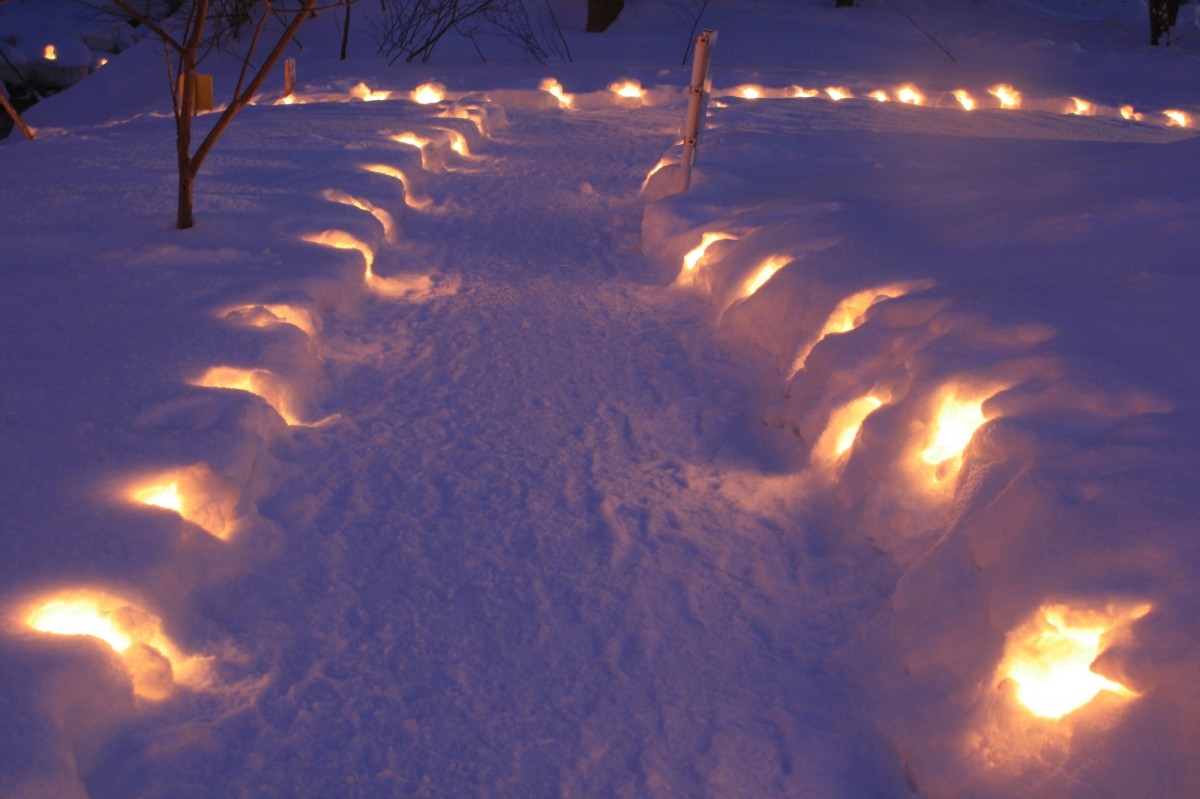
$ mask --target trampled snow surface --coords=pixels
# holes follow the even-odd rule
[[[1144,46],[1140,3],[910,3],[904,8],[956,61],[885,3],[835,10],[818,3],[715,4],[714,96],[691,191],[671,193],[688,70],[677,66],[687,31],[663,7],[632,2],[615,29],[597,38],[569,33],[576,63],[543,67],[458,61],[389,69],[362,38],[357,59],[339,65],[331,18],[301,30],[299,102],[277,106],[278,87],[237,118],[198,177],[196,229],[173,230],[173,130],[161,93],[161,52],[147,42],[28,114],[40,138],[0,146],[0,314],[2,375],[0,795],[17,797],[248,796],[1180,797],[1200,794],[1197,487],[1200,476],[1197,340],[1200,139],[1161,112],[1195,113],[1196,50]],[[1078,648],[1076,670],[1034,698],[1026,653],[1053,661]],[[926,96],[920,107],[866,98],[911,83]],[[416,104],[408,92],[430,78],[448,87],[441,103]],[[988,89],[1005,82],[1023,92],[1023,108],[1003,110]],[[573,110],[536,86],[552,74],[575,96]],[[605,87],[631,77],[650,92],[622,99]],[[1101,674],[1091,701],[1062,704]],[[954,412],[964,421],[958,436],[938,433]],[[391,98],[363,103],[359,81]],[[980,104],[969,113],[952,94],[961,88]]]

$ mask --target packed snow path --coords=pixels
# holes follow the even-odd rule
[[[50,363],[12,363],[17,386],[45,385],[55,348],[89,347],[95,368],[56,376],[66,391],[90,393],[113,425],[56,416],[55,400],[17,390],[9,418],[19,448],[55,447],[74,455],[59,467],[65,503],[34,523],[91,529],[70,551],[22,552],[27,586],[104,584],[153,608],[184,651],[214,656],[210,686],[130,708],[99,678],[63,712],[86,717],[92,705],[112,705],[111,723],[77,730],[34,719],[43,736],[10,752],[13,773],[27,777],[76,770],[91,799],[137,795],[442,796],[877,796],[906,794],[894,755],[860,719],[835,655],[890,594],[895,566],[862,542],[839,542],[768,491],[749,508],[737,474],[773,469],[752,401],[775,375],[734,360],[712,337],[706,302],[668,291],[640,256],[638,186],[676,134],[678,110],[508,111],[511,134],[500,129],[468,158],[446,154],[446,170],[421,172],[419,153],[387,137],[455,125],[404,103],[304,108],[300,138],[286,109],[251,109],[226,138],[199,185],[199,228],[187,234],[130,224],[129,244],[105,241],[96,266],[68,263],[45,274],[56,290],[6,298],[10,353],[55,316],[53,306],[82,307],[91,281],[122,280],[120,303],[92,309],[94,330],[155,329],[163,334],[137,351],[108,352],[109,340],[42,342]],[[236,526],[222,543],[164,511],[121,508],[91,486],[200,461],[220,476]],[[271,370],[300,387],[299,419],[334,417],[315,427],[289,427],[250,394],[186,386],[218,353],[235,366]],[[311,338],[292,326],[238,327],[230,306],[286,302],[313,309],[323,323]],[[321,230],[341,230],[370,245],[376,277],[419,287],[398,297],[365,292],[361,253],[304,241]],[[99,237],[144,188],[132,181],[78,189],[118,198],[80,221]],[[19,219],[14,226],[27,269],[53,265],[55,244],[39,219]],[[401,166],[432,202],[424,211],[409,208],[402,187],[364,164]],[[391,245],[372,215],[327,198],[345,193],[391,211],[400,233]],[[99,131],[87,150],[136,174],[139,158]],[[270,252],[241,248],[244,220],[260,220],[279,234]],[[47,185],[68,185],[54,173],[82,143],[66,138],[46,146]],[[135,206],[147,224],[163,226],[171,194],[167,185]],[[75,638],[74,682],[106,660],[95,644]],[[284,186],[274,209],[249,187]],[[203,291],[212,295],[211,317],[184,300]],[[46,690],[33,672],[12,679]],[[42,649],[18,662],[52,660]]]

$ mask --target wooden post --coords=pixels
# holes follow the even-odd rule
[[[706,99],[711,87],[709,50],[717,35],[715,31],[704,29],[697,38],[694,51],[692,77],[689,93],[689,99],[683,134],[683,149],[681,163],[681,190],[686,192],[690,187],[692,168],[695,158],[702,118],[706,103]]]
[[[283,97],[289,97],[293,94],[295,82],[296,68],[296,63],[294,58],[289,58],[284,61],[284,84]]]
[[[0,88],[0,104],[8,114],[16,125],[28,140],[34,140],[34,133],[22,119],[19,114],[10,102],[5,92]]]

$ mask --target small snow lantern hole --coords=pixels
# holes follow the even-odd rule
[[[917,105],[923,105],[925,101],[925,96],[914,85],[908,84],[899,88],[896,92],[896,96],[899,101],[904,104]]]
[[[237,493],[202,463],[136,481],[125,490],[125,499],[135,503],[169,510],[213,536],[224,540],[232,536],[235,526],[233,517],[238,498]]]
[[[416,210],[422,210],[427,208],[433,203],[428,197],[418,197],[413,194],[411,182],[407,175],[398,168],[382,164],[372,164],[361,167],[366,171],[386,176],[400,182],[405,194],[404,201],[407,206]]]
[[[970,93],[963,89],[953,90],[953,95],[955,99],[959,104],[963,110],[972,111],[976,106],[976,102]]]
[[[615,82],[609,85],[608,90],[620,97],[632,99],[636,99],[644,97],[645,91],[637,80],[624,80]]]
[[[887,92],[883,90],[874,90],[868,94],[868,97],[877,101],[878,102],[887,102],[891,99]]]
[[[813,458],[828,465],[835,465],[841,462],[846,453],[850,451],[864,422],[868,416],[883,405],[888,399],[886,395],[870,394],[847,403],[835,411],[826,427],[819,437],[813,449]]]
[[[836,101],[853,98],[853,94],[847,89],[843,87],[829,87],[824,90],[829,99]]]
[[[359,82],[351,88],[349,94],[353,98],[368,102],[382,101],[391,98],[392,92],[388,91],[379,91],[371,90],[369,86],[364,82]]]
[[[551,76],[542,80],[539,85],[539,90],[550,94],[557,99],[561,107],[569,109],[573,107],[574,99],[574,95],[566,93],[561,83],[556,79]]]
[[[119,655],[130,677],[135,694],[140,698],[157,701],[167,698],[179,683],[198,688],[208,684],[207,658],[184,656],[163,632],[161,619],[131,602],[99,591],[77,590],[34,601],[26,610],[25,624],[35,631],[55,635],[93,637],[103,642]]]
[[[368,200],[355,196],[343,191],[334,189],[327,189],[322,196],[327,200],[358,209],[366,212],[373,216],[382,226],[386,240],[390,242],[395,242],[396,228],[393,216],[386,210],[375,205]]]
[[[1177,127],[1188,128],[1192,127],[1192,120],[1191,116],[1184,112],[1179,110],[1167,110],[1162,113],[1168,118],[1168,125]]]
[[[1128,699],[1138,695],[1130,689],[1091,670],[1091,666],[1112,642],[1113,638],[1122,635],[1132,623],[1152,610],[1149,604],[1089,610],[1054,604],[1041,607],[1030,621],[1009,633],[1004,658],[999,669],[999,677],[1010,679],[1016,684],[1016,699],[1033,715],[1049,719],[1060,718],[1086,705],[1103,691]]]
[[[789,379],[804,368],[808,358],[815,346],[827,337],[852,331],[865,322],[867,311],[876,304],[884,300],[903,296],[923,284],[909,283],[898,283],[866,289],[850,295],[841,300],[831,313],[816,337],[796,354],[789,375]]]
[[[694,248],[685,254],[682,261],[683,269],[680,274],[677,282],[684,284],[691,284],[694,280],[696,271],[711,245],[721,240],[736,240],[736,236],[722,232],[715,231],[702,233],[701,242]]]
[[[988,89],[988,93],[996,97],[1000,104],[1000,108],[1011,109],[1017,109],[1021,107],[1021,93],[1012,86],[1007,84],[999,84]]]
[[[413,101],[419,104],[424,105],[436,104],[444,100],[446,95],[446,88],[440,84],[430,82],[419,86],[411,92],[410,96]]]
[[[209,388],[242,391],[259,397],[265,402],[290,426],[299,426],[304,425],[293,412],[291,393],[276,374],[264,369],[244,369],[226,366],[211,367],[202,375],[190,381],[192,385]]]

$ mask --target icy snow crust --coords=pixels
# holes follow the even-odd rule
[[[1176,77],[1196,72],[1196,50],[1144,48],[1140,3],[928,2],[905,6],[957,59],[956,63],[885,4],[759,3],[712,10],[704,22],[719,29],[712,104],[691,191],[673,194],[687,70],[672,64],[685,31],[665,8],[634,3],[603,38],[570,34],[576,64],[551,70],[504,60],[481,69],[449,47],[445,64],[388,71],[361,39],[353,62],[326,61],[340,37],[328,17],[301,31],[300,90],[290,106],[269,92],[236,120],[199,176],[196,229],[173,231],[173,129],[161,96],[161,53],[145,43],[29,114],[40,139],[0,147],[0,328],[4,347],[0,687],[0,795],[7,797],[252,796],[1180,797],[1200,794],[1197,485],[1200,477],[1196,308],[1200,140],[1152,112],[1195,112]],[[1083,664],[1110,686],[1057,720],[1028,710],[1010,659],[1054,641],[1054,624],[1097,631]],[[1023,110],[989,108],[987,88],[1004,81],[1024,92]],[[910,83],[926,93],[925,107],[865,98]],[[850,89],[855,99],[792,98],[792,87]],[[638,79],[647,95],[619,98],[608,85]],[[419,105],[410,92],[432,80],[443,100]],[[573,104],[534,88],[554,73]],[[1072,96],[1095,104],[1092,117],[1063,114]],[[939,429],[943,410],[968,425],[956,436]],[[983,101],[972,113],[954,105],[956,88]]]

